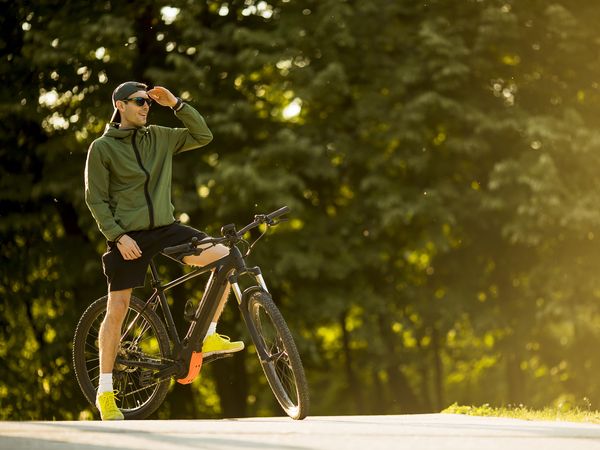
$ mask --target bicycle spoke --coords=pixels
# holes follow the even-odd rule
[[[286,391],[289,393],[294,393],[295,395],[296,389],[295,384],[295,380],[292,373],[291,374],[290,368],[286,366],[287,367],[281,367],[277,369],[279,374],[280,380],[281,378],[283,384],[287,387]]]
[[[139,330],[138,329],[134,330],[134,333],[131,333],[135,336],[134,338],[130,340],[132,344],[133,345],[137,347],[139,346],[141,341],[150,339],[154,339],[154,336],[147,337],[143,339],[141,338],[149,331],[151,331],[151,325],[147,322],[145,321]],[[128,336],[126,335],[121,339],[123,340]]]
[[[123,321],[123,324],[125,324],[124,329],[122,332],[121,336],[121,340],[125,339],[125,338],[130,332],[138,318],[142,316],[140,315],[142,314],[136,313],[136,317],[132,320],[131,319],[131,312],[129,311]]]
[[[100,373],[99,369],[99,365],[96,366],[92,369],[91,370],[92,372],[97,370],[98,375],[90,379],[93,381],[98,380],[99,378]]]
[[[139,312],[136,312],[136,315],[129,324],[129,318],[131,314],[128,314],[126,320],[123,322],[128,324],[121,338],[122,340],[129,333],[137,321],[143,315]],[[143,322],[142,321],[143,326],[141,326],[142,331],[139,332],[139,337],[146,333],[147,330],[151,328],[151,326],[146,320],[142,318]],[[157,304],[155,301],[150,304],[150,310],[156,310]]]
[[[164,378],[166,379],[159,380],[153,383],[138,389],[134,391],[130,391],[123,397],[128,397],[133,395],[137,393],[154,387],[169,380],[169,378]]]
[[[85,343],[86,349],[86,353],[88,351],[92,353],[98,353],[99,351],[98,347],[94,344],[87,342]],[[89,351],[87,348],[87,347],[89,347]]]
[[[102,321],[96,321],[92,326],[90,329],[90,336],[99,336]],[[91,333],[91,331],[94,331],[94,333]]]
[[[151,328],[150,324],[146,321],[144,321],[139,325],[139,329],[135,329],[135,333],[131,333],[136,335],[136,337],[134,341],[133,342],[137,343],[140,339],[147,331],[151,329]],[[127,336],[128,332],[121,338],[123,339]],[[128,330],[131,330],[131,326],[130,326]]]

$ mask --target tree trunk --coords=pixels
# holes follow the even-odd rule
[[[399,339],[392,333],[388,319],[382,314],[378,314],[378,321],[379,329],[387,354],[386,363],[384,366],[388,376],[390,392],[388,403],[392,402],[390,408],[386,413],[408,413],[423,412],[425,409],[422,400],[415,394],[402,370],[402,360],[396,348],[395,342]]]
[[[432,329],[432,348],[434,363],[434,389],[436,406],[435,407],[436,411],[440,411],[444,406],[445,401],[444,397],[443,380],[444,376],[443,371],[443,366],[441,358],[441,354],[440,337],[438,328],[434,325]]]
[[[510,352],[505,355],[506,365],[507,389],[507,395],[508,401],[512,404],[521,404],[524,400],[524,390],[522,373],[518,356],[514,353]]]
[[[246,368],[244,361],[246,356],[243,352],[235,354],[229,358],[217,361],[213,363],[212,372],[215,377],[216,387],[220,400],[222,412],[222,416],[226,418],[239,417],[245,417],[247,414],[247,406],[246,402],[248,395],[248,388]]]
[[[352,353],[350,347],[350,338],[349,333],[346,327],[347,312],[345,311],[339,316],[339,323],[342,330],[342,338],[345,368],[348,385],[348,396],[353,399],[355,406],[355,413],[360,414],[363,410],[363,405],[362,390],[357,379],[357,377],[353,367]]]

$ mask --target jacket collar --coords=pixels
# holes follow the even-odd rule
[[[136,130],[140,133],[145,134],[148,132],[148,128],[144,126],[136,128],[126,128],[122,129],[118,127],[118,124],[111,123],[106,126],[103,136],[112,137],[118,139],[123,139],[132,136],[134,131]]]

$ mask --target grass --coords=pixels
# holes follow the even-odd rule
[[[530,409],[522,405],[501,407],[493,407],[488,404],[480,406],[464,406],[454,403],[442,411],[442,413],[451,414],[460,414],[476,416],[488,416],[520,419],[525,420],[559,421],[593,423],[600,424],[600,411],[593,411],[589,409],[583,409],[579,407],[572,407],[566,404],[561,405],[557,407],[548,407],[541,410],[536,410]]]

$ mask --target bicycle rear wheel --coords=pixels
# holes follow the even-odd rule
[[[309,395],[308,386],[301,360],[292,336],[283,317],[269,294],[263,291],[259,291],[251,293],[248,303],[250,318],[258,333],[259,338],[255,345],[263,348],[267,355],[267,359],[260,362],[273,393],[286,414],[293,419],[301,420],[307,416],[309,407]]]
[[[117,354],[118,359],[149,362],[159,364],[170,357],[170,345],[167,332],[157,313],[137,298],[132,296],[122,329],[122,335]],[[113,382],[117,395],[117,405],[121,410],[126,419],[144,419],[153,413],[163,402],[169,388],[169,380],[157,381],[152,378],[153,370],[116,363],[113,370]],[[100,327],[105,316],[108,297],[104,296],[91,304],[83,314],[76,328],[73,345],[73,362],[77,380],[87,400],[95,407],[95,402],[100,370],[98,344]]]

